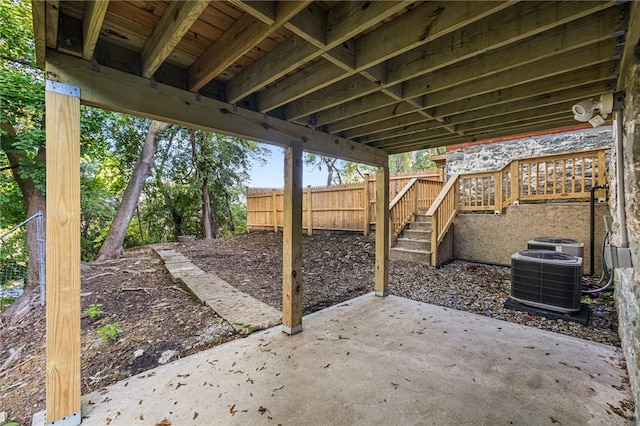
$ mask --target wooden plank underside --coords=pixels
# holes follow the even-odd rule
[[[371,165],[381,165],[386,159],[387,155],[385,151],[367,147],[355,142],[252,111],[235,107],[229,104],[204,97],[197,98],[196,94],[158,83],[154,89],[148,80],[102,66],[99,72],[92,70],[90,62],[60,54],[50,50],[47,53],[47,69],[58,81],[76,86],[81,88],[82,102],[88,105],[174,123],[190,127],[227,134],[260,142],[286,147],[295,142],[301,142],[304,150],[306,151]]]

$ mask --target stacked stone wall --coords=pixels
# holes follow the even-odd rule
[[[636,406],[636,417],[638,418],[640,399],[640,373],[639,369],[640,359],[640,201],[639,197],[640,189],[640,56],[638,54],[637,63],[627,77],[624,117],[623,144],[623,150],[620,154],[615,149],[612,155],[614,159],[618,154],[622,155],[624,163],[624,176],[627,226],[626,230],[621,227],[617,204],[618,192],[615,162],[611,164],[610,183],[612,187],[610,205],[614,220],[614,234],[612,238],[612,243],[618,246],[622,243],[621,233],[627,231],[633,267],[616,269],[615,278],[615,291],[619,317],[619,330],[629,373],[631,386],[634,393]]]
[[[448,176],[458,173],[465,173],[489,171],[500,169],[514,159],[564,153],[568,152],[612,147],[612,129],[610,125],[597,128],[525,138],[490,144],[475,145],[446,152]]]

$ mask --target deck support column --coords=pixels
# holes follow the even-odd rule
[[[389,250],[390,240],[389,205],[389,175],[388,162],[382,166],[378,167],[376,175],[376,225],[375,230],[376,234],[375,245],[375,295],[384,297],[388,295]]]
[[[290,335],[302,332],[302,148],[300,144],[294,144],[285,149],[284,174],[285,174],[284,191],[283,236],[283,306],[282,331]]]
[[[46,322],[46,423],[60,422],[65,425],[77,425],[81,424],[80,333],[80,123],[80,90],[76,87],[47,80],[45,100],[46,112]]]

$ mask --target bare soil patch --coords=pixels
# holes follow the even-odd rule
[[[232,327],[169,278],[156,254],[149,247],[127,251],[124,257],[114,261],[88,265],[82,272],[82,313],[92,304],[102,304],[103,315],[95,319],[82,315],[82,393],[87,393],[169,361],[209,348],[238,337]],[[501,307],[509,294],[511,269],[456,261],[438,269],[414,263],[392,261],[390,267],[390,291],[397,296],[467,311],[617,346],[621,345],[617,333],[617,315],[611,295],[606,294],[594,299],[584,298],[590,305],[590,321],[588,326],[536,317]],[[2,314],[0,328],[0,412],[7,412],[9,420],[30,425],[32,415],[45,407],[45,310],[37,302],[37,294],[30,292],[23,299],[21,314],[11,315],[15,308]],[[371,291],[374,285],[374,236],[346,234],[304,236],[303,241],[303,301],[305,315]],[[175,249],[183,253],[202,269],[216,274],[239,289],[276,308],[281,310],[282,235],[265,232],[240,235],[231,238],[175,245]],[[97,332],[102,328],[115,322],[119,331],[116,339],[105,341]]]
[[[235,338],[236,334],[232,327],[210,309],[197,301],[167,275],[158,256],[149,247],[126,251],[124,258],[117,260],[84,266],[82,271],[81,300],[82,317],[81,322],[81,388],[83,394],[96,390],[169,361],[195,353]],[[22,299],[24,312],[13,316],[11,311],[5,311],[0,318],[2,322],[0,330],[0,412],[6,412],[9,419],[24,425],[30,425],[33,414],[45,409],[45,307],[39,305],[39,293],[31,291]],[[115,323],[117,331],[115,339],[105,340],[98,330]],[[91,304],[101,304],[102,315],[93,319],[84,313]]]

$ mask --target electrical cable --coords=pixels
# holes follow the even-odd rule
[[[609,270],[606,265],[605,258],[605,248],[609,240],[611,232],[607,231],[603,240],[601,255],[601,262],[603,269],[602,274],[595,285],[600,286],[605,279],[607,279],[607,282],[604,286],[585,289],[582,289],[582,294],[593,294],[602,292],[606,291],[610,288],[613,283],[614,276],[613,271],[609,272]],[[583,281],[589,281],[584,279],[583,279]],[[583,286],[585,285],[583,282]]]

